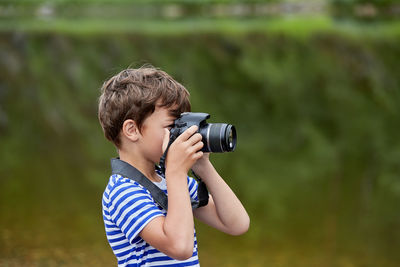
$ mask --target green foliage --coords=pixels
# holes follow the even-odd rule
[[[340,19],[356,19],[362,21],[373,21],[394,20],[398,20],[400,14],[398,1],[392,0],[331,0],[331,7],[332,13],[336,17]]]

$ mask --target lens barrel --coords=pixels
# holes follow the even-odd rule
[[[202,136],[202,140],[204,144],[202,151],[205,152],[229,152],[233,151],[236,147],[236,142],[237,138],[236,134],[236,130],[234,126],[229,124],[221,123],[210,123],[208,124],[204,124],[200,127],[199,131]]]

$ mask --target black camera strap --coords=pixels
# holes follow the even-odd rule
[[[154,199],[163,209],[168,210],[168,199],[166,194],[157,186],[143,174],[138,170],[134,167],[128,163],[117,158],[112,158],[111,161],[112,174],[118,174],[126,178],[128,178],[137,182],[148,190]],[[204,183],[200,180],[198,183],[198,197],[199,201],[191,200],[191,204],[193,209],[204,206],[208,204],[208,191]],[[199,179],[194,172],[195,179]]]
[[[113,158],[111,161],[112,174],[118,174],[124,177],[124,178],[128,178],[132,180],[137,182],[148,190],[154,199],[160,206],[166,210],[168,206],[167,201],[167,197],[164,192],[147,178],[147,177],[134,167],[128,163],[117,158]]]
[[[194,208],[205,206],[208,204],[209,197],[209,193],[207,188],[206,185],[196,173],[192,170],[192,172],[193,176],[197,179],[198,187],[197,193],[199,201],[197,203],[197,207]],[[193,205],[192,206],[193,208]]]

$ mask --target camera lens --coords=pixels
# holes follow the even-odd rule
[[[229,124],[221,123],[209,123],[211,124],[206,124],[200,127],[200,132],[203,138],[204,146],[202,150],[204,152],[227,152],[234,151],[236,144],[236,131],[234,126]]]
[[[227,151],[232,151],[235,149],[236,145],[236,130],[234,126],[232,125],[228,125],[225,132],[226,138],[226,143]]]

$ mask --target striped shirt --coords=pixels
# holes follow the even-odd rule
[[[138,183],[130,179],[115,174],[110,177],[109,182],[103,194],[102,206],[103,212],[103,217],[107,239],[113,251],[117,258],[118,266],[199,266],[196,234],[194,229],[194,247],[192,257],[184,261],[179,261],[171,258],[153,247],[141,238],[139,234],[144,227],[153,219],[160,216],[166,216],[166,211],[156,203],[148,190]],[[197,200],[197,183],[194,178],[188,177],[188,186],[191,199]],[[159,183],[154,183],[166,193],[167,193],[165,178],[160,176],[163,180]]]

